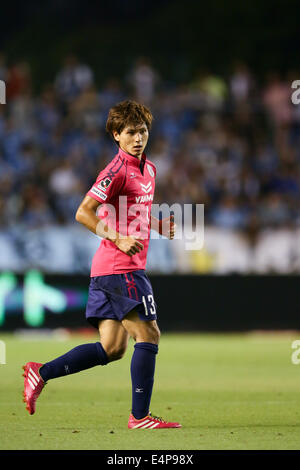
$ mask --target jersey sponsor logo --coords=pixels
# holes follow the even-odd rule
[[[149,173],[151,177],[154,177],[154,172],[152,167],[148,164],[147,163],[147,168]]]
[[[151,201],[153,200],[153,196],[151,193],[150,195],[146,194],[148,195],[136,196],[136,203],[142,203],[146,202]]]
[[[135,177],[137,176],[132,172],[131,174],[130,172],[130,179],[134,178]]]
[[[150,181],[147,185],[145,185],[141,183],[140,182],[141,188],[145,193],[150,193],[148,192],[152,191],[152,185]]]
[[[110,178],[106,178],[102,180],[101,180],[99,184],[96,186],[100,189],[104,191],[106,191],[106,190],[111,183],[112,182]]]
[[[99,197],[103,200],[106,200],[107,199],[107,195],[103,193],[103,192],[99,190],[94,187],[91,190],[91,192],[98,196]]]

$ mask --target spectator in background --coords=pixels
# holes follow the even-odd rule
[[[80,63],[76,55],[70,54],[64,58],[63,67],[58,73],[55,79],[55,88],[59,98],[61,102],[65,104],[70,102],[82,92],[92,85],[94,81],[94,76],[92,71],[90,67],[86,64]]]
[[[267,83],[263,92],[263,102],[266,108],[268,118],[270,123],[276,130],[279,128],[287,126],[291,123],[292,115],[291,94],[291,90],[290,85],[282,80],[280,76],[277,72],[272,72],[267,75]]]
[[[25,61],[20,61],[11,66],[8,71],[6,88],[7,106],[7,111],[9,111],[9,119],[12,126],[17,133],[21,132],[25,135],[27,139],[33,137],[35,132],[34,125],[34,100],[32,94],[32,85],[31,68],[29,63]]]
[[[277,228],[281,226],[288,225],[290,218],[290,210],[286,202],[282,198],[279,193],[275,192],[271,192],[262,199],[259,205],[257,210],[260,224],[261,227],[268,228]]]
[[[110,109],[115,103],[120,102],[125,98],[125,94],[120,82],[116,77],[110,77],[105,83],[103,87],[98,94],[99,104],[104,117],[102,122],[104,123],[105,117]]]
[[[68,159],[65,159],[58,167],[53,170],[50,176],[49,182],[49,186],[52,191],[58,196],[66,196],[71,194],[78,189],[79,181],[74,172],[73,167],[71,163]]]
[[[156,184],[162,183],[162,185],[170,173],[172,164],[172,155],[170,147],[170,143],[168,140],[161,137],[156,139],[151,149],[151,161],[155,164],[157,172],[156,179]]]
[[[35,109],[36,117],[42,130],[50,132],[56,128],[60,120],[60,115],[54,87],[51,83],[44,85],[40,98],[37,100]]]
[[[53,195],[53,205],[57,213],[65,218],[65,220],[73,220],[76,210],[78,202],[82,197],[83,188],[78,177],[74,171],[74,166],[71,160],[65,159],[60,165],[51,172],[49,179],[49,187]]]
[[[158,74],[151,64],[150,60],[145,57],[140,57],[136,60],[135,64],[128,77],[128,82],[133,91],[133,98],[137,101],[146,105],[151,105],[154,98],[154,94],[159,82],[159,78]]]
[[[94,85],[90,85],[83,90],[69,105],[69,112],[70,116],[74,121],[74,125],[78,127],[87,128],[96,128],[100,126],[101,121],[99,105],[97,91]]]
[[[203,101],[202,102],[202,106],[207,110],[214,111],[219,111],[221,108],[227,96],[228,91],[226,82],[222,77],[212,73],[208,70],[203,68],[199,70],[196,78],[191,84],[191,90],[194,92],[199,94],[199,102]]]
[[[7,98],[7,102],[10,102],[21,95],[25,95],[29,93],[32,87],[31,78],[31,69],[29,63],[25,61],[20,61],[9,67],[7,75],[6,92]]]
[[[238,61],[234,65],[232,74],[229,79],[229,88],[232,99],[237,106],[242,104],[246,104],[250,97],[253,91],[254,85],[254,81],[249,69],[245,63]]]
[[[23,206],[21,210],[21,218],[24,225],[27,229],[33,229],[38,228],[55,223],[55,217],[50,208],[48,204],[47,198],[45,194],[42,189],[33,184],[28,184],[24,187],[22,196]]]

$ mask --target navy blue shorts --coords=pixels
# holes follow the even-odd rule
[[[86,309],[86,319],[96,328],[98,328],[98,321],[104,319],[112,319],[120,321],[133,309],[137,311],[141,320],[149,321],[157,319],[156,310],[156,304],[154,300],[152,287],[149,279],[144,270],[138,270],[126,273],[92,277],[90,282],[88,298]]]

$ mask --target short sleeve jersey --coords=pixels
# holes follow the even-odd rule
[[[114,274],[126,273],[131,271],[145,269],[150,235],[150,215],[154,195],[156,171],[155,165],[147,159],[144,153],[141,160],[119,149],[118,153],[108,165],[99,174],[96,181],[86,194],[101,203],[97,216],[123,236],[131,235],[141,240],[145,248],[131,257],[117,248],[114,243],[106,239],[102,239],[100,245],[93,258],[91,270],[91,277]]]

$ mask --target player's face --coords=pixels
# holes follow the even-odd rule
[[[119,144],[120,148],[127,153],[136,157],[141,158],[142,155],[147,143],[149,135],[148,129],[145,123],[143,125],[137,126],[130,125],[126,127],[122,130],[120,134],[115,131],[113,134],[115,139]]]

